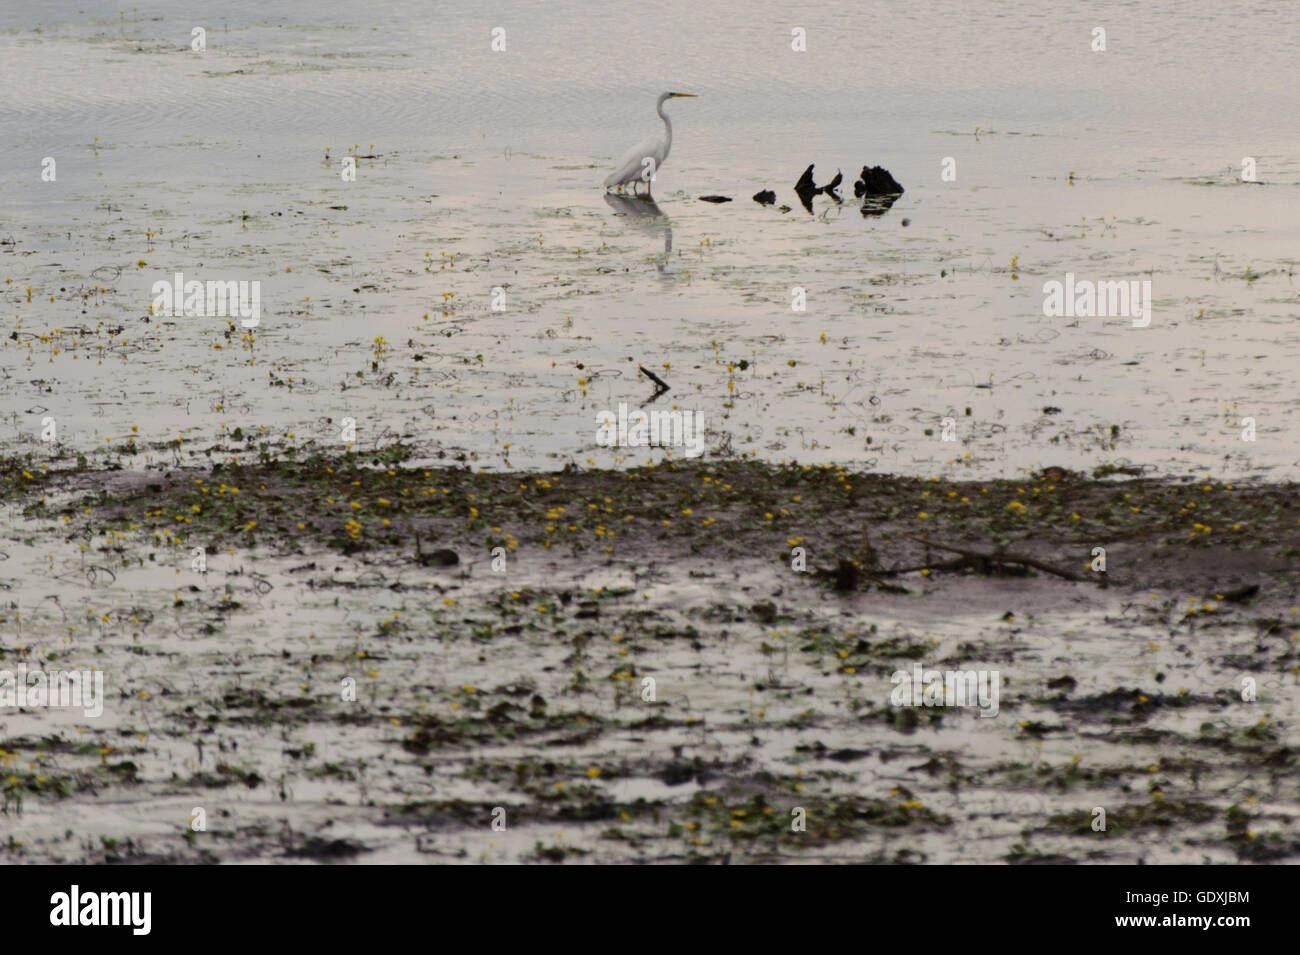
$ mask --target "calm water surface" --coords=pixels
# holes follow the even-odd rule
[[[79,3],[9,3],[0,12],[0,264],[5,346],[0,352],[1,445],[34,448],[47,416],[67,447],[103,453],[137,429],[141,446],[185,437],[189,448],[243,449],[224,436],[238,428],[272,442],[339,442],[341,419],[353,418],[363,448],[407,440],[429,457],[462,458],[486,468],[642,463],[664,452],[595,447],[596,413],[651,396],[636,363],[655,369],[674,389],[657,403],[703,414],[710,444],[772,460],[832,461],[900,473],[1014,475],[1025,468],[1135,463],[1163,472],[1295,478],[1300,471],[1293,397],[1300,352],[1298,94],[1293,76],[1300,11],[1289,5],[1129,3],[1034,11],[993,3],[834,5],[816,12],[761,2],[737,10],[670,0],[649,11],[593,3],[333,4],[159,4],[124,11]],[[188,278],[262,282],[262,322],[251,339],[219,318],[148,319],[152,283],[180,271]],[[1155,313],[1145,330],[1122,318],[1046,318],[1042,284],[1070,273],[1096,280],[1151,280]],[[623,150],[659,128],[653,97],[668,88],[700,95],[668,104],[676,135],[651,205],[605,197],[598,184]],[[849,185],[863,164],[886,165],[908,191],[883,217],[863,217]],[[843,205],[819,196],[809,216],[789,188],[810,162],[820,183],[844,171]],[[348,151],[360,158],[355,183],[338,174]],[[790,213],[750,201],[771,187]],[[122,458],[133,467],[159,461],[158,449]],[[942,417],[956,420],[956,442],[940,441]],[[206,52],[189,48],[193,27],[206,28]],[[57,181],[40,180],[43,158],[57,160]],[[1263,186],[1239,181],[1248,155]],[[1243,417],[1255,418],[1258,441],[1241,440]],[[807,52],[791,50],[793,28],[807,30]],[[806,290],[807,311],[791,311],[794,287]],[[491,50],[493,27],[505,29],[505,52]],[[1106,52],[1090,49],[1097,26],[1106,29]],[[945,156],[955,160],[956,181],[940,178]],[[493,288],[504,289],[506,311],[492,311]],[[718,206],[697,199],[716,192],[736,199]]]

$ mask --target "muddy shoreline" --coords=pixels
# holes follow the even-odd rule
[[[950,482],[715,459],[632,470],[494,474],[404,464],[405,452],[327,454],[308,446],[259,464],[135,472],[11,458],[0,466],[7,525],[3,667],[102,667],[110,690],[103,719],[47,710],[6,711],[0,741],[6,767],[6,861],[982,862],[1295,861],[1295,832],[1300,512],[1294,487],[1040,473],[1018,481]],[[891,706],[891,674],[913,666],[997,668],[1004,686],[996,719],[965,709]],[[1093,567],[1095,547],[1106,548],[1106,587]],[[1106,809],[1107,830],[1093,830],[1094,809]]]
[[[403,464],[412,453],[398,446],[381,453],[325,454],[309,446],[258,464],[222,464],[144,472],[61,465],[41,467],[29,456],[0,461],[0,491],[28,517],[56,519],[84,538],[108,532],[155,534],[172,543],[216,549],[258,547],[280,554],[304,553],[322,547],[349,555],[375,551],[417,559],[420,542],[464,550],[468,559],[488,559],[493,547],[534,545],[575,555],[590,553],[631,559],[677,542],[720,559],[765,555],[788,562],[793,548],[804,547],[812,576],[845,558],[892,574],[914,565],[940,564],[962,551],[1029,555],[1107,586],[1201,588],[1209,599],[1267,581],[1291,599],[1300,555],[1300,500],[1295,483],[1259,484],[1169,480],[1110,474],[1097,478],[1052,467],[1019,481],[961,481],[856,473],[838,466],[775,465],[716,456],[706,463],[665,461],[643,469],[499,473]],[[1095,547],[1106,548],[1105,573],[1093,567]]]

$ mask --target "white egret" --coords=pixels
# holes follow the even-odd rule
[[[650,178],[655,175],[668,156],[672,141],[672,124],[662,108],[669,98],[694,98],[696,94],[665,92],[658,97],[656,109],[665,126],[664,135],[649,137],[628,151],[620,162],[619,167],[604,180],[605,189],[632,183],[634,193],[636,180],[645,180],[648,191]]]

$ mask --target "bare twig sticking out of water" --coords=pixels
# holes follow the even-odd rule
[[[647,369],[643,365],[638,365],[639,371],[644,374],[656,384],[656,391],[651,400],[658,398],[661,394],[670,389],[670,386],[655,374]]]

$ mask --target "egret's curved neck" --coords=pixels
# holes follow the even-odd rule
[[[664,123],[666,134],[666,140],[665,157],[670,148],[672,140],[672,125],[670,120],[664,111],[664,105],[668,97],[661,97],[658,102],[657,107],[657,113]]]

